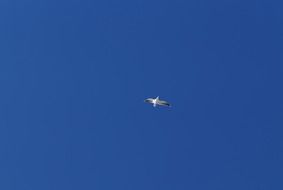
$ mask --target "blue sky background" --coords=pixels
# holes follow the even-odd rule
[[[0,189],[5,190],[146,190],[279,190],[283,189],[283,113],[282,62],[283,26],[282,1],[244,0],[235,1],[183,0],[123,0],[119,1],[69,0],[1,0],[0,5],[0,88]],[[142,101],[146,98],[158,96],[171,102],[172,108],[154,108]]]

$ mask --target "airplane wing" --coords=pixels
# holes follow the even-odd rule
[[[146,98],[148,99],[144,100],[145,102],[149,103],[153,103],[153,99],[151,98]]]
[[[170,107],[170,104],[168,102],[161,100],[158,101],[159,105],[166,106]]]

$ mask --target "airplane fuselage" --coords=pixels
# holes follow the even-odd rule
[[[158,106],[157,105],[157,102],[159,98],[158,96],[157,98],[153,99],[153,103],[152,101],[154,107]]]

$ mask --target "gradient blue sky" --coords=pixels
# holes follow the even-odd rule
[[[223,0],[178,0],[174,1],[164,0],[82,0],[1,0],[0,5],[0,88],[0,190],[193,190],[283,190],[283,125],[282,96],[283,26],[282,1],[246,0],[231,1]],[[142,101],[146,98],[158,96],[172,102],[173,108],[154,108]]]

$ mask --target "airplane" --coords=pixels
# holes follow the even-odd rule
[[[171,106],[167,101],[161,100],[159,98],[159,96],[154,99],[155,98],[146,98],[148,99],[144,100],[145,102],[153,104],[153,107],[156,107],[157,105],[161,106],[165,106],[170,107]]]

